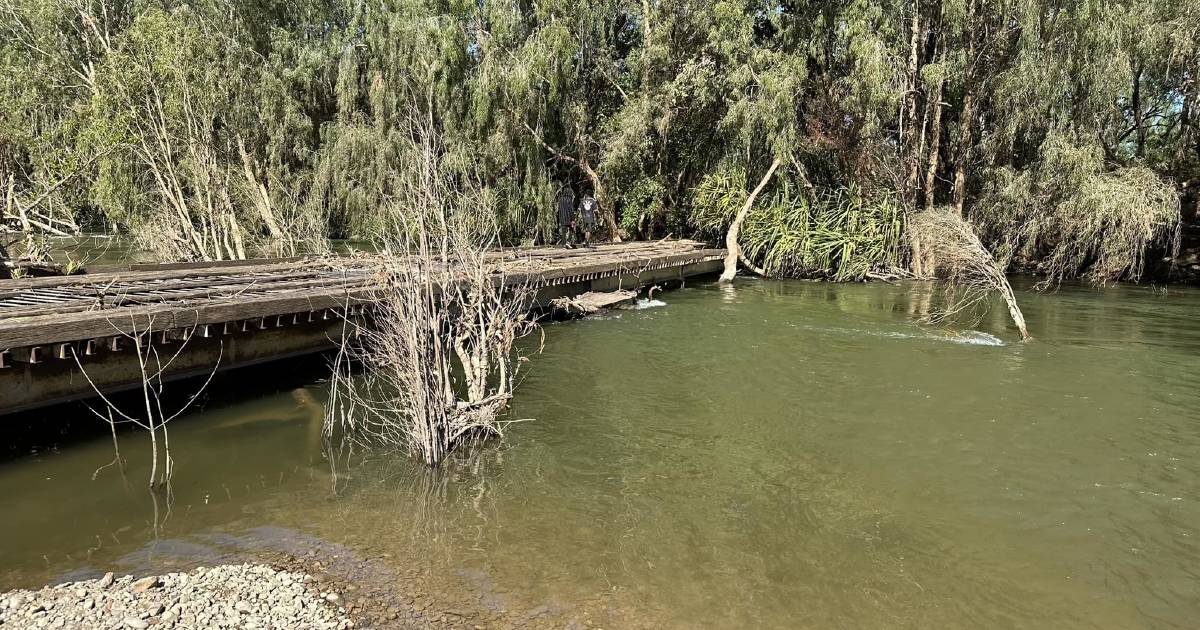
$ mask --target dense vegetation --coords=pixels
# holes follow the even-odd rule
[[[747,257],[770,272],[854,279],[911,265],[903,227],[915,213],[937,210],[964,215],[997,258],[1036,265],[1056,279],[1086,274],[1097,280],[1139,276],[1149,255],[1177,242],[1179,218],[1194,206],[1200,163],[1200,4],[1167,0],[850,0],[833,3],[778,0],[522,0],[507,3],[449,0],[0,0],[0,198],[6,223],[29,234],[71,233],[84,228],[125,231],[163,257],[216,259],[318,247],[328,237],[370,237],[380,229],[378,208],[392,200],[411,167],[411,134],[434,129],[450,176],[481,183],[507,242],[542,242],[553,235],[552,196],[564,182],[596,194],[609,227],[631,238],[720,233],[767,171],[774,172],[742,231]]]

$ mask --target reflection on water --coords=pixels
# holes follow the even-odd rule
[[[951,330],[914,324],[935,299],[920,285],[852,285],[754,280],[726,288],[703,284],[654,297],[666,305],[546,327],[546,354],[536,357],[519,393],[514,417],[538,419],[512,427],[509,443],[467,455],[434,472],[396,456],[324,451],[320,426],[324,393],[317,368],[220,398],[171,427],[177,473],[169,503],[144,491],[144,437],[122,435],[128,483],[114,466],[91,475],[113,457],[106,435],[10,456],[0,464],[0,490],[6,506],[0,553],[0,586],[29,585],[76,573],[162,564],[204,554],[213,540],[243,540],[249,531],[299,531],[433,575],[480,606],[551,615],[584,609],[611,627],[1190,627],[1198,615],[1200,440],[1199,407],[1200,295],[1190,289],[1162,294],[1126,287],[1021,294],[1035,342],[1020,344],[1001,307],[967,330]]]

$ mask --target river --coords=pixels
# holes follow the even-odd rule
[[[152,570],[205,562],[232,545],[252,548],[262,540],[304,536],[343,545],[347,551],[428,576],[429,597],[449,605],[535,612],[547,627],[581,619],[603,627],[942,628],[1017,627],[1090,628],[1187,628],[1200,616],[1200,291],[1123,286],[1018,292],[1035,341],[1022,345],[999,307],[972,327],[952,331],[919,322],[930,301],[927,284],[840,284],[744,279],[731,289],[700,281],[632,309],[544,327],[545,352],[533,358],[516,398],[508,439],[432,473],[397,455],[327,454],[320,434],[325,392],[319,360],[222,376],[200,408],[176,420],[169,429],[176,471],[169,498],[145,491],[147,438],[134,432],[120,435],[126,477],[115,465],[108,431],[76,405],[5,420],[10,431],[37,435],[11,440],[0,462],[0,588],[34,585],[112,570]]]

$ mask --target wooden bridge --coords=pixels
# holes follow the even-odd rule
[[[370,303],[376,269],[369,261],[313,257],[229,262],[132,265],[127,268],[95,270],[76,276],[0,280],[0,414],[141,386],[147,356],[152,353],[167,381],[327,350],[338,340],[347,321],[361,316]],[[720,270],[725,250],[708,249],[693,240],[600,245],[587,248],[521,248],[488,252],[487,259],[506,283],[532,285],[540,305],[590,292],[629,290]]]

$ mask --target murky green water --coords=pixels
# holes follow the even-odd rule
[[[971,331],[949,332],[913,323],[929,302],[925,287],[745,281],[730,290],[703,283],[662,296],[665,305],[546,327],[546,353],[536,358],[518,394],[516,417],[537,419],[511,427],[509,443],[435,476],[388,456],[334,467],[324,458],[320,433],[322,389],[311,366],[261,385],[273,394],[215,396],[204,411],[176,421],[170,433],[177,469],[172,499],[153,502],[144,487],[143,437],[123,437],[129,483],[113,467],[92,473],[113,458],[107,435],[13,456],[0,464],[0,587],[34,584],[82,572],[196,562],[227,538],[268,526],[313,535],[444,578],[435,588],[486,607],[545,612],[548,626],[579,615],[610,627],[890,627],[1185,628],[1200,617],[1200,291],[1121,288],[1020,295],[1036,342],[1019,345],[1000,308]]]

